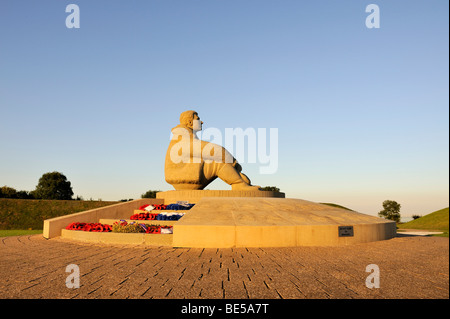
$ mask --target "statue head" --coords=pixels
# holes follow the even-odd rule
[[[192,110],[189,110],[182,113],[181,112],[180,119],[180,124],[193,130],[194,131],[201,131],[203,122],[200,119],[197,112]]]

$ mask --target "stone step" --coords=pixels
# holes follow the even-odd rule
[[[133,214],[132,215],[143,213],[158,214],[185,214],[190,211],[188,210],[156,210],[148,211],[138,210],[134,210]]]
[[[93,243],[112,244],[128,244],[137,245],[160,246],[167,246],[172,247],[173,241],[173,234],[157,234],[135,233],[126,233],[104,232],[94,232],[71,230],[62,229],[61,236],[63,238],[85,242]]]
[[[100,219],[99,222],[103,224],[107,224],[112,225],[116,222],[118,222],[122,220],[124,220],[128,223],[135,222],[140,223],[157,225],[166,226],[171,226],[175,225],[178,221],[170,220],[141,220],[121,219],[108,219],[104,218],[106,219]]]

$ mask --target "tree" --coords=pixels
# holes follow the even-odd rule
[[[156,198],[156,193],[161,192],[160,190],[150,190],[145,193],[141,195],[141,198]]]
[[[1,187],[0,190],[0,198],[17,198],[17,192],[15,188],[9,187],[5,185],[6,186]]]
[[[5,185],[6,186],[1,187],[0,190],[0,198],[19,199],[33,199],[33,196],[31,192],[25,191],[24,190],[18,191],[15,189],[11,187],[9,187]]]
[[[382,210],[378,213],[379,217],[384,217],[385,219],[389,219],[394,221],[396,222],[400,222],[400,216],[401,218],[400,211],[401,205],[395,201],[389,200],[385,200],[382,205],[384,209]]]
[[[273,186],[264,186],[266,187],[262,187],[261,190],[266,191],[271,191],[278,192],[281,190],[277,187]]]
[[[21,190],[22,191],[17,191],[17,198],[20,199],[34,199],[32,192]]]
[[[40,199],[65,200],[71,200],[74,193],[73,193],[70,181],[67,180],[66,176],[59,172],[51,172],[43,174],[39,181],[33,194],[34,197]]]

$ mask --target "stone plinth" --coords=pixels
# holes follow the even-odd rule
[[[245,191],[223,190],[174,190],[170,191],[159,192],[155,195],[157,199],[164,199],[164,204],[166,205],[174,203],[178,201],[187,201],[190,203],[197,203],[201,198],[206,197],[217,197],[226,198],[230,197],[261,198],[284,198],[285,194],[281,192],[269,191]]]
[[[136,245],[165,246],[172,246],[173,234],[157,234],[135,233],[125,233],[103,232],[91,232],[71,230],[61,229],[61,236],[62,238],[85,242],[100,244],[117,244],[121,245],[125,244]]]
[[[284,193],[271,192],[213,191],[193,190],[191,191],[171,191],[158,193],[156,199],[143,199],[51,219],[44,222],[44,237],[49,238],[60,236],[70,239],[99,243],[110,243],[183,247],[208,248],[246,247],[284,247],[307,246],[331,246],[355,244],[389,239],[396,236],[396,222],[340,208],[298,199],[284,198]],[[99,222],[111,224],[116,220],[128,218],[141,204],[168,204],[184,200],[197,204],[188,211],[179,211],[186,214],[178,221],[148,221],[152,224],[173,224],[173,234],[167,235],[145,234],[99,233],[67,230],[63,229],[71,222]]]
[[[339,208],[298,199],[272,198],[243,198],[231,197],[225,198],[203,197],[174,227],[173,247],[217,248],[236,247],[272,247],[307,246],[334,246],[368,242],[389,239],[396,236],[396,222]]]

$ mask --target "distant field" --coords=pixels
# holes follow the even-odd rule
[[[20,199],[6,199],[2,198],[0,201],[0,230],[26,230],[30,229],[35,230],[42,230],[43,226],[43,221],[47,219],[101,207],[119,203],[118,202],[104,201],[88,201],[66,200],[42,200]]]
[[[439,210],[421,217],[403,224],[399,224],[398,227],[400,229],[417,229],[441,231],[448,233],[449,229],[449,208],[446,208]]]

